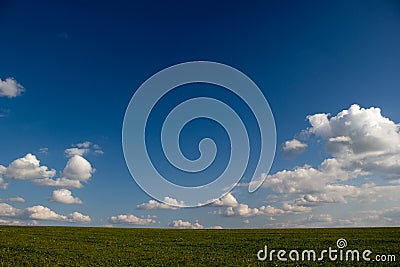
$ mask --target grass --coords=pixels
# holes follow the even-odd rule
[[[400,266],[400,228],[362,228],[332,229],[272,229],[206,230],[150,229],[54,227],[25,227],[3,226],[0,230],[0,266],[274,266],[278,265],[293,266]],[[372,251],[371,259],[377,254],[396,255],[396,262],[376,263],[378,262],[330,261],[326,256],[324,261],[309,262],[305,261],[289,261],[285,263],[277,260],[275,254],[273,262],[267,260],[263,262],[257,260],[257,252],[267,244],[269,249],[284,249],[288,252],[293,249],[300,251],[307,249],[316,250],[318,259],[320,251],[330,248],[336,249],[336,241],[340,238],[345,238],[348,243],[347,249],[357,249],[361,251],[368,249]]]

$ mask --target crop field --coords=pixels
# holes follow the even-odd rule
[[[362,228],[334,229],[267,229],[211,230],[157,229],[52,227],[25,227],[3,226],[0,230],[0,266],[274,266],[278,265],[291,266],[400,266],[400,228]],[[314,250],[316,254],[316,261],[301,260],[301,254],[303,250]],[[360,261],[345,260],[346,250],[358,250],[360,254]],[[318,260],[322,251],[330,248],[336,251],[337,261],[331,261],[326,252],[322,260]],[[268,258],[264,261],[259,261],[257,257],[258,251],[263,249],[266,244],[268,249]],[[342,249],[343,260],[340,260],[340,251],[336,243],[341,237],[347,241],[347,246]],[[289,260],[289,254],[292,249],[299,252],[299,261]],[[278,250],[285,250],[284,258],[288,258],[286,263],[277,259]],[[370,250],[369,262],[362,259],[363,250]],[[385,263],[376,261],[376,255],[380,255],[380,259],[386,259]],[[277,251],[272,254],[272,260],[269,259],[271,249]],[[296,257],[294,251],[291,256]],[[260,256],[264,255],[263,251]]]

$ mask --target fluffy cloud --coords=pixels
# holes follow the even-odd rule
[[[143,203],[136,206],[137,209],[147,210],[160,209],[171,209],[173,210],[180,209],[178,208],[184,206],[184,202],[183,201],[179,201],[173,198],[168,197],[164,197],[163,201],[165,202],[161,203],[154,200],[150,200],[146,203]]]
[[[64,189],[61,189],[53,191],[52,195],[50,199],[52,201],[65,204],[81,204],[83,203],[79,198],[75,197],[72,196],[72,192],[70,190]]]
[[[368,174],[372,173],[383,174],[387,177],[393,179],[400,179],[400,140],[399,125],[382,115],[380,109],[372,107],[367,109],[361,108],[357,105],[353,105],[347,110],[343,110],[335,116],[331,117],[327,114],[318,114],[307,117],[312,126],[308,131],[321,139],[326,143],[327,152],[331,153],[345,169],[350,170],[359,168]]]
[[[400,184],[400,138],[399,125],[382,115],[380,108],[362,108],[357,105],[353,105],[347,110],[343,110],[334,116],[324,113],[307,116],[311,127],[304,131],[308,133],[310,138],[315,137],[321,141],[330,157],[325,159],[316,168],[306,165],[289,170],[283,170],[267,176],[263,185],[282,195],[282,199],[298,195],[298,198],[283,205],[283,210],[304,212],[308,211],[311,207],[329,203],[345,203],[350,199],[361,201],[371,201],[379,199],[399,199],[396,193],[400,187],[395,184]],[[364,178],[371,177],[375,179],[381,178],[381,182],[389,185],[377,185],[373,183],[366,183],[356,186],[350,180]]]
[[[202,229],[205,227],[202,225],[197,221],[196,221],[193,223],[192,223],[188,221],[184,221],[179,219],[180,220],[174,220],[167,226],[171,227],[183,229]]]
[[[110,223],[115,224],[123,224],[142,225],[148,225],[157,222],[153,219],[155,218],[139,218],[132,214],[120,214],[122,215],[113,216],[109,219]]]
[[[74,188],[82,188],[82,182],[87,182],[91,177],[95,170],[87,160],[81,156],[77,155],[73,155],[68,161],[62,173],[60,178],[54,179],[49,178],[43,179],[37,179],[32,182],[38,185],[51,187]]]
[[[25,199],[21,197],[14,197],[12,198],[8,198],[7,201],[12,202],[25,203]]]
[[[244,218],[262,215],[267,215],[272,216],[286,214],[291,214],[299,212],[301,211],[296,212],[291,210],[286,210],[273,207],[269,205],[267,206],[262,206],[258,208],[251,208],[246,204],[240,204],[234,207],[229,207],[224,211],[223,212],[219,211],[217,213],[228,217],[237,216],[244,217]]]
[[[70,213],[67,217],[67,221],[69,222],[78,223],[89,223],[91,222],[91,218],[89,216],[81,214],[82,213],[76,212],[72,212],[74,213]]]
[[[90,217],[77,212],[70,213],[68,216],[58,214],[47,207],[39,205],[26,208],[22,210],[5,203],[0,203],[0,220],[3,220],[3,218],[9,218],[26,221],[27,220],[33,220],[33,222],[37,220],[52,221],[66,222],[77,223],[88,223],[91,221]]]
[[[61,215],[58,214],[47,207],[41,206],[42,205],[39,205],[35,206],[26,208],[24,212],[28,219],[41,220],[60,221],[65,221],[67,220],[67,216]]]
[[[239,205],[239,204],[236,198],[230,193],[228,193],[221,198],[216,200],[212,203],[213,206],[222,207],[234,207]]]
[[[70,158],[63,172],[63,177],[72,180],[84,181],[88,181],[91,177],[95,170],[88,161],[81,156],[77,155],[75,155],[71,158]]]
[[[283,143],[282,147],[283,153],[284,151],[284,156],[289,158],[302,153],[306,150],[307,146],[307,144],[301,142],[296,139],[292,139],[294,140],[290,140]]]
[[[38,205],[36,206],[30,207],[25,209],[24,212],[25,216],[30,219],[37,220],[55,221],[59,221],[75,223],[87,223],[91,222],[90,216],[86,216],[78,212],[75,212],[71,213],[67,216],[58,214],[47,207],[46,207]]]
[[[43,179],[47,179],[53,177],[57,172],[53,169],[49,170],[47,166],[40,166],[40,162],[35,155],[29,153],[22,158],[14,160],[7,168],[5,173],[7,177],[11,179],[24,180],[38,179],[42,178]]]
[[[54,178],[56,174],[56,170],[50,169],[46,166],[41,165],[40,162],[35,155],[29,153],[21,158],[14,160],[7,168],[1,165],[0,166],[0,189],[6,189],[8,185],[4,180],[3,177],[4,176],[10,179],[21,180],[29,180],[37,185],[50,187],[73,188],[82,188],[82,182],[87,182],[95,171],[89,161],[88,161],[80,155],[72,155],[68,160],[64,169],[60,174],[60,177]],[[76,149],[86,149],[86,147],[91,146],[100,147],[97,145],[93,145],[89,142],[85,142],[81,144],[78,144],[79,148]],[[47,153],[48,149],[42,150],[40,152]]]
[[[24,91],[24,87],[15,80],[16,79],[10,78],[6,78],[5,80],[1,80],[0,78],[0,97],[4,97],[13,98],[18,96]]]
[[[15,217],[21,214],[21,210],[18,209],[6,203],[0,203],[0,217]]]

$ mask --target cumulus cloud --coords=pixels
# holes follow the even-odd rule
[[[87,160],[81,156],[77,155],[75,155],[71,158],[70,158],[65,167],[63,173],[63,177],[72,180],[84,181],[88,181],[91,177],[95,170]]]
[[[234,207],[229,207],[224,211],[223,212],[219,211],[217,213],[228,217],[237,216],[244,217],[244,218],[262,215],[268,215],[270,216],[286,214],[291,214],[295,212],[291,211],[286,211],[283,209],[276,208],[272,206],[268,205],[266,206],[262,206],[258,208],[252,208],[250,207],[246,204],[240,204]]]
[[[362,108],[357,105],[353,105],[347,110],[340,111],[336,116],[331,117],[327,114],[318,114],[307,117],[312,127],[308,131],[326,142],[326,150],[336,158],[339,163],[349,171],[359,168],[367,174],[375,173],[380,174],[384,174],[394,179],[400,179],[400,138],[399,125],[382,115],[380,109],[375,107],[367,108]]]
[[[91,221],[90,217],[77,212],[70,213],[68,216],[58,214],[47,207],[41,206],[42,205],[38,205],[36,206],[30,207],[25,209],[24,212],[25,216],[30,219],[36,220],[57,221],[61,221],[75,223],[87,223],[91,222]]]
[[[398,124],[383,116],[380,109],[375,107],[363,108],[357,105],[352,105],[349,109],[344,110],[333,116],[327,113],[315,114],[307,117],[311,127],[305,130],[311,138],[317,138],[324,146],[329,157],[325,159],[316,167],[306,165],[289,170],[283,170],[270,175],[263,174],[266,179],[263,185],[287,198],[298,195],[298,198],[283,205],[283,211],[306,211],[315,206],[331,203],[346,203],[350,199],[361,201],[377,199],[399,199],[394,192],[399,191],[400,175],[400,128]],[[352,180],[366,177],[381,178],[383,183],[387,181],[388,185],[377,185],[373,183],[362,183],[358,186],[353,185]]]
[[[6,203],[0,203],[0,217],[15,217],[21,214],[21,210],[18,209]]]
[[[42,206],[40,205],[36,205],[38,206],[29,207],[24,210],[25,215],[30,219],[39,220],[59,221],[65,221],[67,220],[67,216],[62,215],[58,214],[47,207]]]
[[[69,222],[78,223],[89,223],[91,222],[91,218],[89,216],[81,214],[82,213],[76,212],[72,212],[74,213],[70,213],[67,217],[67,221]]]
[[[25,203],[25,199],[21,197],[14,197],[12,198],[8,198],[7,201],[12,202]]]
[[[79,198],[75,197],[72,196],[72,192],[70,190],[66,189],[61,189],[53,191],[52,195],[50,199],[52,201],[65,204],[81,204],[83,203]]]
[[[58,214],[52,210],[47,207],[39,205],[34,206],[23,209],[18,209],[6,203],[0,203],[0,220],[10,221],[9,219],[25,221],[29,220],[34,221],[38,220],[49,221],[68,222],[75,223],[88,223],[91,221],[90,217],[77,212],[70,213],[68,216]]]
[[[120,215],[113,216],[108,220],[113,224],[123,224],[142,225],[147,225],[151,224],[156,223],[156,220],[153,218],[139,218],[132,214],[122,214]]]
[[[173,220],[168,226],[170,227],[184,229],[204,229],[204,226],[202,225],[197,221],[196,221],[193,223],[192,223],[188,221],[184,221],[180,219],[178,220]]]
[[[1,80],[0,78],[0,97],[3,97],[14,98],[20,95],[21,95],[22,92],[24,92],[24,87],[20,84],[13,78],[6,78],[5,80]]]
[[[57,172],[53,169],[49,170],[47,166],[41,166],[39,161],[34,154],[29,153],[22,158],[14,160],[6,169],[5,175],[11,179],[22,180],[41,179],[39,178],[46,179],[53,177]]]
[[[230,193],[228,193],[221,198],[216,200],[212,203],[213,206],[222,207],[234,207],[239,205],[239,204],[236,198]]]
[[[37,179],[32,182],[38,185],[50,187],[73,188],[82,188],[82,182],[87,182],[92,176],[95,171],[90,162],[81,156],[77,155],[73,155],[68,161],[62,173],[60,178],[54,179],[49,178],[45,179]]]
[[[303,153],[306,149],[308,145],[304,143],[303,143],[296,139],[292,139],[283,143],[282,148],[285,157],[290,158],[298,154],[299,154]]]
[[[183,201],[179,201],[173,198],[169,197],[164,197],[163,201],[165,202],[161,203],[154,200],[150,200],[146,203],[143,203],[136,206],[137,209],[147,210],[162,209],[171,209],[173,210],[180,209],[178,208],[184,206],[184,202]]]

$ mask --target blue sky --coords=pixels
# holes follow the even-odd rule
[[[394,1],[260,1],[235,3],[206,1],[189,3],[184,1],[137,3],[130,1],[34,1],[10,1],[0,3],[0,27],[2,39],[0,43],[0,188],[0,222],[6,224],[70,225],[152,227],[190,227],[195,228],[220,226],[224,228],[265,227],[398,225],[400,221],[399,197],[400,183],[400,145],[398,100],[400,96],[400,4]],[[277,150],[274,162],[264,185],[254,193],[248,193],[246,184],[251,180],[247,177],[223,200],[203,208],[174,209],[154,201],[138,187],[130,175],[123,156],[121,134],[125,110],[136,89],[148,78],[166,67],[194,60],[216,61],[233,67],[248,75],[259,87],[268,101],[275,119],[277,134]],[[205,135],[213,135],[221,147],[221,167],[227,154],[223,131],[212,123],[201,121],[182,132],[182,145],[188,156],[197,156],[192,140],[203,136],[200,130],[207,129]],[[191,88],[194,96],[216,91],[204,85]],[[180,101],[182,94],[172,94],[159,109]],[[226,102],[235,100],[228,94]],[[155,124],[162,123],[156,115]]]

